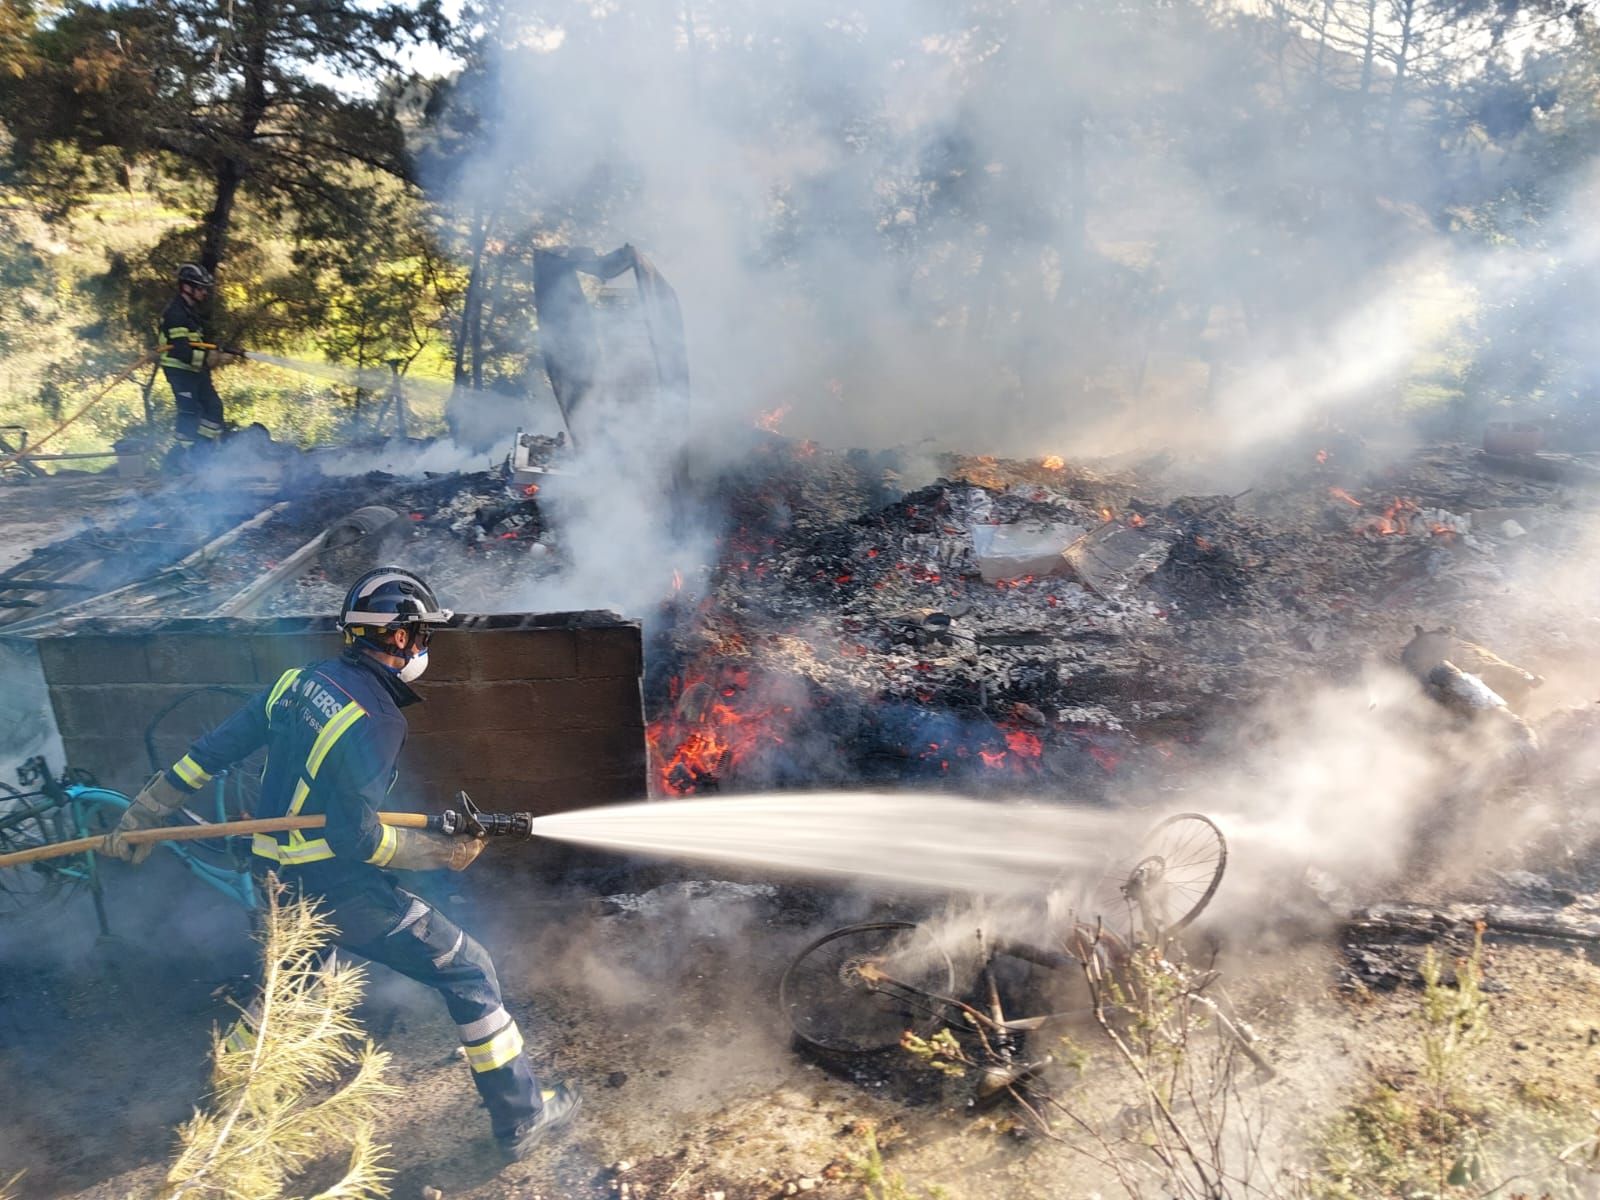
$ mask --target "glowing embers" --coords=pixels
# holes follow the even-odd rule
[[[942,774],[950,774],[953,764],[960,766],[977,762],[985,772],[1006,772],[1021,776],[1036,775],[1042,767],[1044,744],[1039,735],[1017,725],[985,725],[967,725],[939,740],[928,742],[915,756]]]
[[[761,703],[750,696],[750,673],[744,669],[722,668],[716,682],[704,675],[688,674],[669,683],[670,713],[646,727],[646,742],[650,757],[652,782],[662,795],[679,796],[717,790],[725,778],[748,756],[784,743],[783,725],[791,707]]]

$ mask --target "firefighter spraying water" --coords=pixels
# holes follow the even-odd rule
[[[162,349],[159,364],[172,391],[176,408],[175,433],[178,449],[186,455],[215,446],[225,431],[224,404],[212,381],[212,371],[242,360],[243,352],[219,347],[207,338],[201,311],[216,284],[211,273],[199,265],[185,262],[176,272],[177,290],[161,316],[159,333]]]
[[[379,805],[391,785],[407,725],[401,710],[420,699],[409,685],[427,669],[431,633],[452,617],[416,574],[386,566],[366,573],[349,589],[339,621],[347,645],[342,656],[289,670],[145,786],[108,839],[106,850],[136,864],[154,847],[131,836],[164,823],[215,775],[264,746],[269,750],[258,812],[267,817],[322,817],[321,828],[255,832],[251,846],[256,873],[273,872],[295,894],[319,897],[337,929],[334,945],[437,989],[455,1022],[501,1153],[512,1162],[524,1158],[550,1133],[568,1123],[579,1108],[579,1095],[561,1083],[542,1089],[524,1052],[522,1033],[504,1006],[494,965],[482,946],[431,905],[396,883],[389,871],[465,870],[480,854],[488,834],[507,822],[482,821],[471,806],[430,828],[403,828],[379,820]],[[227,1037],[229,1052],[252,1048],[257,1033],[247,1010]]]

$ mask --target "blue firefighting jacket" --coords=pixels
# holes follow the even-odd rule
[[[291,870],[306,887],[320,891],[369,879],[394,856],[396,831],[379,823],[377,812],[393,781],[407,726],[399,709],[419,699],[414,691],[376,663],[354,652],[291,670],[191,747],[165,774],[178,790],[191,794],[206,786],[214,774],[266,745],[267,759],[255,817],[325,814],[325,828],[254,835],[252,849],[261,865]]]
[[[161,355],[160,366],[199,373],[206,371],[205,362],[206,351],[190,343],[207,341],[202,321],[199,315],[180,294],[173,298],[162,314],[158,334],[161,344],[171,347]]]

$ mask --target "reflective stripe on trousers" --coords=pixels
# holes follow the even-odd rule
[[[542,1099],[538,1081],[524,1052],[523,1036],[503,1003],[495,968],[484,948],[435,908],[380,876],[378,885],[351,896],[326,900],[328,913],[339,932],[334,940],[337,947],[388,967],[439,992],[461,1039],[475,1084],[489,1112],[494,1134],[506,1135],[541,1111]],[[228,1050],[253,1049],[255,1037],[251,1013],[243,1014],[227,1038]],[[332,946],[324,953],[324,962],[331,960]]]

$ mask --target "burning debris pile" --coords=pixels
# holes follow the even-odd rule
[[[759,444],[719,477],[700,484],[699,506],[722,524],[715,562],[660,581],[667,596],[650,627],[645,698],[657,793],[928,782],[1092,796],[1133,773],[1172,777],[1193,763],[1203,737],[1285,678],[1351,678],[1376,657],[1396,659],[1418,630],[1463,629],[1538,667],[1550,624],[1487,601],[1532,563],[1582,554],[1583,483],[1530,477],[1459,446],[1430,449],[1378,470],[1363,470],[1359,445],[1308,450],[1274,479],[1236,495],[1175,495],[1168,463],[1096,468],[1053,457],[1028,461],[826,449],[763,430]],[[113,525],[88,529],[40,552],[9,575],[39,582],[19,625],[111,615],[289,615],[333,611],[347,579],[380,561],[403,561],[434,580],[458,611],[499,612],[571,562],[542,490],[559,491],[564,440],[521,436],[500,471],[413,477],[296,473],[294,478],[222,492],[201,521],[154,559],[120,558],[113,548],[163,531],[153,497]],[[1440,703],[1469,715],[1489,712],[1532,745],[1517,714],[1533,686],[1438,638],[1414,644],[1404,664]],[[50,564],[97,597],[53,588]]]
[[[1275,484],[1235,496],[1166,495],[1157,470],[1093,471],[1054,458],[1029,462],[943,457],[934,482],[900,495],[894,463],[774,439],[723,485],[731,520],[716,563],[697,578],[678,579],[650,655],[646,695],[656,782],[664,794],[770,787],[957,779],[965,787],[1061,784],[1084,796],[1129,770],[1175,772],[1205,732],[1288,676],[1339,678],[1377,657],[1394,658],[1420,622],[1475,628],[1483,596],[1502,589],[1506,570],[1527,555],[1575,550],[1575,524],[1562,522],[1553,505],[1573,503],[1556,485],[1496,474],[1480,455],[1456,446],[1421,453],[1379,473],[1355,471],[1321,450]],[[1495,617],[1493,636],[1515,640],[1519,631]]]

